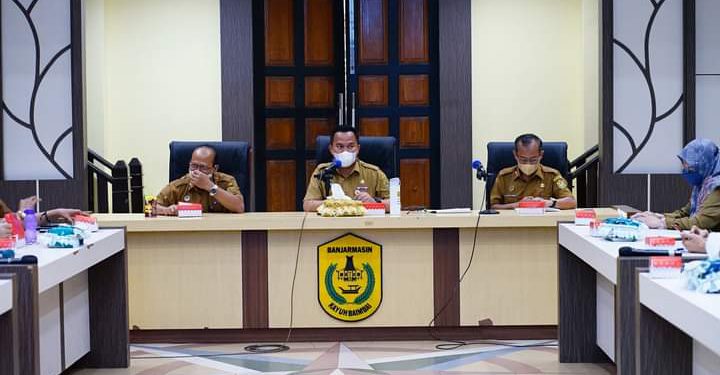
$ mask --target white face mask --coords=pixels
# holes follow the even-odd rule
[[[347,151],[345,151],[339,154],[334,154],[334,157],[341,162],[341,167],[344,168],[350,167],[356,160],[356,153],[354,153]]]

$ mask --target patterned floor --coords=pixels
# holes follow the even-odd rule
[[[292,343],[289,350],[281,353],[259,355],[243,353],[245,344],[134,345],[131,349],[133,360],[129,369],[111,370],[82,370],[70,372],[74,375],[220,375],[265,373],[269,374],[338,375],[344,374],[353,375],[387,374],[392,375],[419,374],[447,374],[451,375],[474,374],[577,374],[600,375],[614,374],[614,370],[608,366],[603,367],[591,364],[559,364],[556,346],[517,347],[494,345],[479,345],[467,346],[453,350],[439,350],[435,348],[436,342],[415,342],[353,342],[331,343]],[[544,342],[523,341],[508,343],[514,345],[525,345],[548,344]]]

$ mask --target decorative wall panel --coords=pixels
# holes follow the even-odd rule
[[[72,179],[74,175],[73,132],[73,103],[71,51],[73,47],[71,40],[71,2],[56,0],[1,0],[1,17],[0,22],[2,66],[2,139],[4,180]]]
[[[683,62],[683,0],[614,0],[613,6],[613,169],[615,173],[637,174],[654,173],[679,173],[680,164],[675,156],[683,146],[684,67]]]

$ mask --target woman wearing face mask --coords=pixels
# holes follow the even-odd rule
[[[318,165],[311,177],[303,203],[304,210],[308,212],[314,212],[330,194],[324,181],[321,181],[322,176],[327,176],[330,183],[337,184],[341,187],[345,195],[355,200],[365,202],[384,202],[387,211],[389,205],[389,184],[386,176],[379,167],[359,160],[360,146],[356,129],[351,127],[339,127],[332,132],[329,150],[335,159],[334,163],[326,163]],[[336,161],[340,165],[333,165]]]
[[[646,223],[650,228],[657,229],[672,228],[682,230],[690,230],[693,226],[703,229],[716,231],[720,229],[720,188],[720,155],[718,147],[712,141],[705,139],[698,139],[689,143],[678,156],[682,163],[683,168],[682,172],[683,176],[693,189],[689,203],[684,207],[672,213],[660,214],[649,212],[645,212],[634,215],[632,218]]]

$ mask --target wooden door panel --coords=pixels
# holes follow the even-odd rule
[[[337,0],[305,0],[305,23],[304,27],[305,35],[304,47],[305,55],[305,64],[308,66],[332,66],[334,61],[334,16],[334,7],[333,3]]]
[[[388,76],[380,76],[368,75],[366,76],[360,76],[358,80],[359,82],[359,88],[358,92],[359,98],[359,105],[364,107],[377,106],[388,106]]]
[[[368,118],[370,117],[360,119],[359,133],[363,136],[389,136],[389,119],[385,117],[377,118]]]
[[[294,31],[293,0],[266,0],[265,3],[265,63],[269,66],[292,66],[294,63],[294,52],[293,48],[294,40]]]
[[[358,3],[358,13],[359,17],[358,30],[358,38],[359,62],[362,64],[387,64],[388,60],[387,6],[388,8],[387,0],[360,0]]]
[[[305,106],[308,108],[334,108],[335,104],[334,99],[335,95],[334,82],[334,77],[305,77]]]
[[[429,63],[429,58],[428,11],[427,0],[399,0],[399,47],[400,63],[406,64]]]
[[[401,148],[426,148],[430,147],[430,122],[429,117],[400,117],[400,138],[399,142]]]
[[[293,160],[270,160],[266,162],[266,181],[267,211],[275,212],[282,211],[296,211],[296,162]]]
[[[401,194],[401,202],[403,207],[412,206],[421,206],[430,207],[430,161],[427,159],[401,159],[400,164]]]
[[[425,106],[429,105],[429,79],[428,75],[401,75],[399,78],[399,100],[401,106]]]
[[[335,125],[335,120],[330,118],[307,118],[306,121],[306,128],[305,132],[306,136],[305,143],[306,150],[314,151],[316,147],[316,140],[318,136],[325,135],[329,135]]]
[[[266,149],[271,150],[291,150],[295,149],[295,123],[293,118],[268,118],[266,121]]]
[[[266,77],[265,105],[269,108],[291,108],[295,106],[294,85],[294,77]]]

